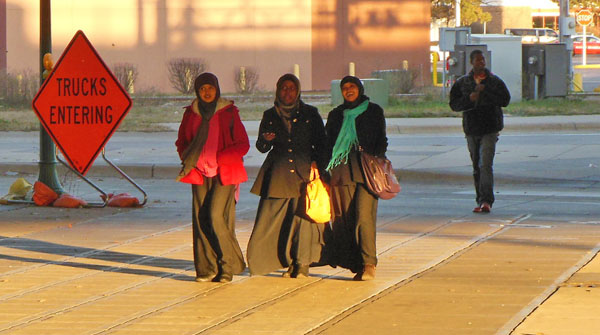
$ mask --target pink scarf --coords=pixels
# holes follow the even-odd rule
[[[210,120],[208,134],[206,141],[197,162],[196,166],[203,176],[209,177],[213,177],[217,175],[218,171],[217,156],[220,125],[219,122],[219,114],[217,111]]]

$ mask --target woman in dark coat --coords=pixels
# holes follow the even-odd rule
[[[385,120],[382,108],[378,105],[369,101],[368,97],[364,95],[364,89],[360,79],[347,75],[340,83],[344,103],[332,110],[328,115],[326,128],[330,158],[327,169],[331,175],[330,181],[334,214],[332,226],[334,242],[336,264],[356,273],[354,280],[369,280],[374,278],[377,261],[375,239],[376,241],[376,220],[378,200],[376,196],[369,192],[364,183],[364,178],[360,164],[359,149],[376,156],[384,156],[387,149],[387,142]]]
[[[217,77],[210,73],[203,73],[196,78],[194,86],[197,97],[185,110],[178,134],[176,145],[183,167],[177,181],[192,184],[193,210],[192,217],[194,261],[196,270],[196,281],[207,281],[230,282],[234,274],[239,274],[245,270],[245,264],[240,247],[235,235],[235,206],[240,184],[248,179],[243,163],[243,156],[249,151],[249,140],[245,129],[240,119],[238,110],[231,101],[220,98],[220,92]]]
[[[283,277],[308,277],[309,264],[322,260],[323,234],[326,225],[311,222],[304,213],[304,197],[307,184],[310,180],[310,170],[312,161],[324,172],[326,161],[325,132],[323,122],[316,108],[302,102],[300,98],[300,81],[292,74],[287,74],[278,79],[274,106],[264,112],[260,127],[256,146],[259,151],[268,154],[257,176],[251,192],[261,197],[258,208],[254,227],[247,249],[248,264],[251,275],[263,275],[282,268],[289,267]]]

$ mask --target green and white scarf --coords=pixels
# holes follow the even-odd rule
[[[358,144],[357,134],[355,120],[360,115],[367,109],[369,103],[368,99],[353,109],[347,109],[343,111],[344,115],[343,122],[339,133],[333,148],[332,157],[326,169],[330,172],[334,167],[347,162],[348,156],[353,147]]]

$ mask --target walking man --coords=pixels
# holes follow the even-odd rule
[[[491,73],[486,67],[486,61],[482,50],[473,50],[470,55],[470,62],[473,70],[468,74],[458,79],[451,89],[449,104],[452,110],[463,113],[463,127],[472,163],[477,206],[472,212],[479,213],[489,213],[494,202],[493,160],[495,155],[496,142],[498,141],[499,133],[504,127],[502,107],[506,107],[510,101],[510,94],[504,82],[497,76]]]

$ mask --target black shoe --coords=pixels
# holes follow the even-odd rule
[[[294,265],[290,265],[287,271],[288,272],[283,273],[282,276],[284,278],[291,278],[295,270],[295,266]]]
[[[232,274],[226,273],[222,273],[222,274],[218,276],[213,279],[213,282],[227,283],[232,281],[233,277]]]
[[[309,265],[306,265],[298,264],[293,274],[292,273],[292,278],[307,278],[309,275]]]
[[[354,281],[366,281],[373,280],[375,277],[376,268],[375,265],[370,264],[366,264],[363,268],[363,270],[359,272],[357,272],[355,276],[353,278]]]

